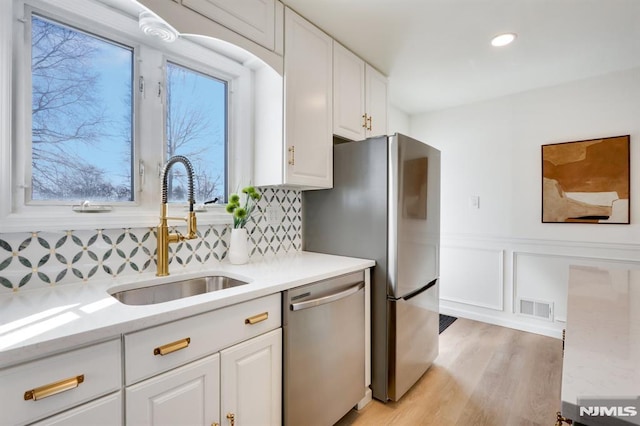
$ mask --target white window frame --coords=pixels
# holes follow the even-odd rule
[[[9,0],[9,11],[0,15],[0,90],[10,95],[0,97],[0,232],[157,226],[160,207],[160,170],[165,161],[165,113],[164,94],[157,96],[158,82],[164,92],[164,65],[167,60],[226,81],[228,91],[227,122],[227,193],[252,181],[253,171],[253,73],[248,67],[202,46],[179,38],[176,42],[169,44],[144,36],[138,28],[138,21],[92,0]],[[36,202],[26,205],[25,182],[31,158],[30,136],[31,114],[30,48],[24,50],[25,36],[25,10],[33,10],[40,15],[134,48],[134,91],[133,95],[134,139],[134,202],[107,203],[113,207],[111,212],[94,214],[73,212],[71,206],[53,202]],[[231,217],[222,206],[214,206],[197,213],[199,225],[231,223]],[[145,94],[138,92],[138,78],[142,75],[145,81]],[[183,206],[173,206],[171,216],[180,216],[184,210]],[[144,174],[140,175],[140,165],[144,165]],[[109,22],[109,28],[103,26],[100,22]]]
[[[135,92],[138,80],[140,67],[134,64],[140,56],[141,45],[137,42],[123,38],[119,34],[100,28],[87,28],[88,25],[75,16],[64,17],[60,15],[61,11],[53,10],[47,7],[33,7],[34,2],[22,3],[21,8],[24,12],[22,25],[17,25],[23,29],[16,30],[16,36],[19,30],[24,41],[20,38],[15,47],[19,53],[17,63],[17,75],[24,76],[15,82],[18,96],[14,104],[16,113],[15,138],[14,145],[17,161],[14,165],[14,179],[19,183],[13,202],[13,208],[16,213],[25,214],[34,213],[46,206],[49,211],[59,210],[63,214],[71,205],[80,203],[80,199],[73,202],[60,200],[32,200],[29,196],[30,188],[29,180],[32,176],[32,167],[31,163],[32,143],[29,134],[32,126],[31,103],[31,94],[32,82],[30,69],[31,65],[31,48],[24,48],[33,41],[30,37],[31,27],[31,13],[85,32],[93,36],[101,37],[108,41],[118,43],[125,47],[132,49],[132,59],[134,63],[132,79],[132,97],[133,175],[132,201],[125,201],[114,203],[120,206],[140,206],[136,192],[140,181],[140,176],[135,171],[140,152],[138,141],[139,134],[136,121],[138,116],[140,95]],[[105,202],[96,202],[96,204],[112,204]],[[121,31],[127,29],[120,26]]]

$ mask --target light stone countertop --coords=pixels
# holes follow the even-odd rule
[[[635,400],[634,405],[638,406],[640,394],[640,270],[616,269],[605,269],[581,266],[571,266],[568,293],[568,309],[562,379],[561,403],[562,415],[576,421],[580,421],[578,400],[584,398],[610,399],[623,398]],[[625,422],[616,424],[631,424],[640,425],[640,415],[633,418],[622,416],[617,418]],[[596,424],[597,420],[581,420],[587,424]],[[615,405],[625,406],[629,405],[623,402]]]
[[[191,269],[187,272],[171,272],[170,276],[160,278],[151,273],[86,283],[71,284],[43,289],[27,290],[0,296],[0,368],[59,352],[89,343],[116,337],[121,334],[209,311],[317,281],[375,266],[375,261],[369,260],[320,254],[308,252],[298,252],[290,254],[261,258],[244,265],[233,265],[223,262],[209,268],[204,267]],[[139,306],[126,306],[109,295],[115,291],[207,275],[223,274],[250,282],[246,285],[222,290],[153,305]]]

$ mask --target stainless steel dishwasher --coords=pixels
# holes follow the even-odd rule
[[[284,425],[289,426],[329,426],[334,424],[365,396],[365,325],[364,272],[360,271],[296,288],[283,292],[284,378]]]

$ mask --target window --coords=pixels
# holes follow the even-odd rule
[[[133,163],[132,112],[133,49],[88,34],[34,14],[31,19],[31,178],[31,199],[35,201],[51,200],[64,201],[90,200],[97,201],[133,201],[132,167]]]
[[[226,100],[227,86],[225,82],[170,62],[166,63],[166,134],[166,158],[176,155],[183,155],[190,159],[194,169],[195,202],[201,203],[215,199],[226,200]],[[186,198],[187,179],[182,168],[173,168],[168,175],[168,201],[183,202]]]
[[[0,199],[11,201],[0,203],[0,232],[118,227],[156,226],[160,204],[160,169],[172,155],[184,155],[193,163],[195,175],[195,198],[198,203],[216,199],[224,203],[229,190],[252,181],[253,147],[254,82],[252,69],[240,62],[217,52],[218,44],[196,37],[181,37],[173,43],[164,43],[143,33],[139,27],[136,2],[122,12],[99,2],[62,2],[55,0],[10,0],[6,12],[0,15],[0,31],[13,43],[0,42],[0,84],[11,101],[11,109],[0,98]],[[187,182],[184,168],[177,164],[168,180],[170,202],[174,203],[172,216],[181,216],[186,199]],[[210,206],[207,212],[198,212],[199,224],[229,223],[230,217],[222,207]],[[99,215],[79,214],[73,208],[86,200],[93,204],[110,206]]]

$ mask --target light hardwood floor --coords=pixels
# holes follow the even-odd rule
[[[555,414],[559,409],[562,360],[562,341],[557,339],[464,319],[458,319],[440,335],[440,351],[435,363],[400,401],[384,404],[375,400],[358,413],[354,409],[338,422],[337,426],[391,425],[396,426],[526,426],[552,426],[555,422]]]

